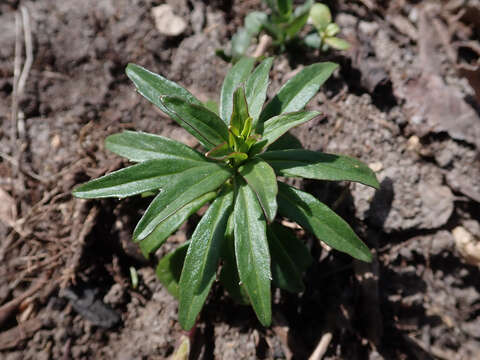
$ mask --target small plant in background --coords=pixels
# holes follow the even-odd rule
[[[220,268],[218,279],[232,296],[240,302],[251,304],[260,322],[267,327],[271,321],[271,281],[277,287],[293,292],[303,291],[302,274],[312,261],[309,251],[290,229],[283,226],[279,220],[284,217],[295,222],[333,248],[364,261],[372,261],[369,250],[345,221],[313,196],[278,180],[276,176],[329,180],[349,180],[378,188],[377,178],[368,167],[356,159],[297,148],[280,150],[278,143],[287,144],[289,139],[285,137],[288,130],[318,116],[319,112],[302,110],[338,65],[327,62],[307,66],[285,84],[264,107],[272,58],[265,59],[253,71],[255,59],[243,57],[233,66],[224,80],[218,108],[210,110],[184,88],[137,65],[129,64],[126,71],[140,93],[193,135],[206,150],[204,154],[171,139],[146,133],[129,131],[109,136],[106,140],[106,148],[128,159],[136,164],[83,184],[74,190],[74,195],[83,198],[123,197],[155,192],[155,196],[134,230],[133,238],[146,256],[155,252],[180,225],[205,204],[211,203],[188,241],[160,259],[157,269],[158,278],[179,301],[179,321],[186,331],[193,327]]]
[[[313,0],[307,0],[304,4],[293,9],[293,0],[265,0],[270,10],[269,14],[259,11],[255,11],[250,13],[245,17],[244,24],[232,38],[231,43],[231,48],[228,54],[221,50],[216,53],[226,60],[234,62],[246,55],[249,47],[254,39],[263,31],[269,35],[272,39],[272,46],[281,52],[285,51],[287,45],[291,43],[303,44],[310,47],[327,51],[329,47],[340,50],[346,50],[349,46],[348,42],[334,36],[340,32],[339,26],[332,22],[332,17],[328,6],[320,3],[313,3]],[[307,23],[312,23],[315,28],[303,40],[297,36]]]

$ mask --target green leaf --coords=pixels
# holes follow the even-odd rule
[[[277,223],[272,223],[267,229],[267,233],[271,257],[271,266],[273,279],[273,283],[280,288],[292,292],[300,292],[304,291],[304,285],[302,279],[303,273],[313,260],[307,247],[288,229]]]
[[[338,50],[347,50],[350,48],[350,44],[346,41],[340,38],[334,37],[328,37],[324,39],[324,42],[331,47]]]
[[[262,141],[266,139],[266,144],[263,146],[267,147],[278,139],[292,128],[299,125],[311,120],[320,114],[319,112],[315,111],[298,111],[300,112],[282,114],[271,118],[261,125],[262,131],[261,130],[262,137]]]
[[[266,99],[269,80],[269,74],[273,61],[273,57],[269,57],[259,64],[246,81],[245,88],[249,113],[253,120],[252,126],[255,128],[260,114]]]
[[[232,37],[231,44],[231,54],[234,61],[246,55],[252,39],[252,35],[244,28],[240,28]]]
[[[277,209],[277,203],[276,199],[278,191],[276,176],[272,168],[264,161],[258,158],[254,158],[238,168],[238,172],[244,179],[255,193],[259,203],[261,206],[266,217],[269,222],[273,221],[276,215]]]
[[[322,84],[327,80],[338,65],[330,62],[323,62],[310,65],[301,70],[299,73],[283,85],[279,91],[266,106],[260,115],[260,122],[264,122],[274,116],[287,112],[294,112],[302,110],[305,106],[316,93]]]
[[[76,197],[85,198],[126,197],[166,187],[170,182],[178,176],[190,176],[197,171],[202,171],[202,169],[215,169],[211,167],[216,165],[205,160],[193,160],[181,158],[173,159],[153,159],[116,171],[77,187],[73,192]]]
[[[321,47],[322,43],[322,41],[318,32],[314,32],[305,36],[303,40],[306,46],[316,49],[318,49]]]
[[[223,83],[221,91],[220,102],[220,115],[226,125],[229,125],[233,107],[233,95],[235,91],[248,77],[253,68],[254,63],[255,59],[247,57],[242,57],[229,71],[226,76]]]
[[[335,23],[332,23],[328,24],[325,30],[325,36],[328,37],[333,37],[337,35],[340,31],[340,27]]]
[[[302,145],[299,139],[290,133],[288,132],[283,135],[276,141],[272,144],[269,147],[266,151],[286,150],[287,149],[301,149]]]
[[[289,150],[271,151],[258,155],[270,164],[274,169],[278,175],[290,177],[302,177],[312,179],[336,181],[353,181],[379,189],[379,184],[375,174],[367,165],[357,159],[346,156],[330,154],[300,149],[291,149]]]
[[[283,17],[288,18],[291,14],[293,10],[293,0],[277,0],[277,5],[279,14]]]
[[[288,25],[285,30],[286,33],[288,38],[290,39],[297,35],[300,30],[305,26],[309,17],[309,14],[310,13],[306,12],[302,14],[294,17],[294,18]]]
[[[239,86],[235,91],[233,95],[233,108],[230,123],[230,129],[236,136],[240,136],[244,127],[246,119],[249,117],[248,108],[245,92],[242,86]]]
[[[310,17],[314,25],[318,31],[322,31],[332,22],[332,18],[331,13],[329,7],[323,4],[319,3],[315,3],[310,10]]]
[[[185,258],[190,242],[188,241],[178,247],[173,251],[162,257],[158,263],[156,270],[156,275],[159,280],[166,288],[169,293],[174,297],[178,299],[179,295],[179,284],[181,273]]]
[[[279,183],[279,194],[278,199],[279,213],[284,216],[296,222],[319,239],[334,249],[344,252],[357,259],[371,263],[372,256],[368,248],[357,236],[346,222],[328,207],[311,195],[283,183]]]
[[[256,36],[261,31],[263,24],[267,20],[267,16],[268,15],[263,12],[257,11],[253,11],[246,16],[244,22],[245,28],[249,35],[252,36]]]
[[[221,253],[222,261],[222,268],[219,276],[219,280],[223,286],[234,300],[238,303],[244,305],[249,305],[249,300],[244,288],[240,284],[240,280],[235,259],[234,238],[234,227],[233,214],[231,214],[228,221],[225,236],[225,240],[222,246]]]
[[[205,108],[206,108],[217,115],[218,117],[219,115],[219,105],[217,101],[213,100],[208,100],[203,104]]]
[[[234,210],[234,219],[235,251],[239,277],[249,297],[250,301],[259,320],[265,326],[269,326],[271,322],[271,299],[270,284],[271,280],[270,265],[270,258],[266,236],[266,222],[260,205],[255,194],[247,184],[240,178],[236,178],[236,189],[237,191]]]
[[[228,140],[228,129],[221,119],[214,113],[202,106],[191,104],[180,98],[168,96],[164,96],[160,99],[163,105],[177,116],[174,117],[181,120],[180,125],[182,126],[194,136],[208,149],[210,149]]]
[[[207,193],[218,189],[232,174],[230,169],[218,163],[210,163],[209,166],[197,169],[191,172],[182,174],[176,177],[171,177],[167,187],[164,188],[154,199],[135,228],[133,236],[135,241],[142,240],[152,233],[157,226],[195,199]]]
[[[158,225],[147,237],[140,241],[139,245],[142,252],[145,257],[154,252],[160,247],[171,234],[175,231],[194,213],[198,210],[206,203],[212,200],[217,196],[216,192],[208,192],[186,204],[176,212]]]
[[[232,153],[232,149],[229,146],[227,142],[225,142],[212,149],[205,154],[206,157],[217,160],[222,160],[226,159],[228,155]]]
[[[128,64],[126,71],[127,75],[135,85],[139,93],[166,113],[170,115],[168,109],[166,109],[160,101],[161,97],[166,95],[179,97],[193,104],[201,105],[201,102],[188,91],[176,83],[165,78],[160,75],[151,72],[140,66],[133,64]]]
[[[313,0],[307,0],[301,5],[296,7],[294,13],[295,16],[299,16],[309,12],[313,4]]]
[[[191,243],[188,250],[180,279],[179,290],[179,320],[183,329],[190,330],[195,323],[196,318],[202,308],[212,284],[215,279],[219,260],[221,247],[224,240],[227,222],[230,214],[233,201],[233,190],[230,188],[220,194],[207,211],[200,221],[191,238]]]
[[[141,162],[154,159],[188,159],[200,161],[205,160],[203,155],[183,144],[177,141],[171,139],[156,135],[141,132],[125,131],[125,132],[108,136],[105,141],[105,147],[109,150],[134,162]]]

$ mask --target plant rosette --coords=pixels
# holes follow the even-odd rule
[[[154,253],[189,217],[206,204],[211,203],[189,240],[160,259],[156,272],[158,277],[171,294],[179,300],[179,322],[186,331],[193,327],[220,268],[218,279],[229,293],[239,302],[251,305],[261,323],[267,327],[271,322],[271,285],[293,292],[303,291],[302,275],[312,260],[307,248],[291,231],[278,221],[283,217],[295,222],[331,247],[364,261],[371,261],[371,252],[343,219],[312,195],[277,180],[277,176],[337,181],[353,181],[377,188],[378,182],[374,174],[365,164],[351,157],[305,150],[287,130],[319,116],[318,112],[303,109],[337,67],[335,63],[325,62],[307,66],[285,84],[264,107],[273,58],[266,59],[254,69],[255,59],[243,57],[231,68],[223,83],[218,107],[206,106],[180,85],[134,64],[128,64],[126,71],[139,93],[157,106],[197,139],[206,151],[202,153],[174,140],[148,133],[128,131],[106,137],[106,148],[136,164],[83,184],[74,190],[74,195],[81,198],[121,198],[154,192],[155,196],[134,230],[133,238],[145,256]]]

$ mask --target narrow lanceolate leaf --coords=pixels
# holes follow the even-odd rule
[[[142,252],[147,258],[150,253],[155,252],[173,232],[177,230],[188,218],[206,203],[214,199],[216,195],[216,192],[209,192],[186,204],[176,212],[162,222],[154,229],[152,233],[142,240],[140,241],[139,245]]]
[[[321,113],[314,111],[300,111],[293,113],[287,113],[273,117],[268,120],[262,124],[263,130],[262,137],[262,141],[266,140],[265,146],[267,147],[274,142],[284,134],[290,129],[311,120]]]
[[[156,135],[141,132],[125,131],[125,132],[108,136],[105,141],[105,145],[107,149],[133,162],[140,162],[155,159],[180,159],[205,160],[203,155],[183,144],[177,141],[171,139]]]
[[[168,114],[168,110],[164,108],[163,104],[159,101],[161,97],[167,95],[181,98],[193,104],[201,105],[201,102],[197,99],[187,90],[176,83],[165,78],[160,75],[151,72],[140,66],[133,64],[128,64],[126,71],[127,76],[130,78],[135,85],[139,93],[162,110]]]
[[[269,222],[273,221],[276,215],[277,209],[277,199],[276,199],[278,191],[276,176],[272,168],[264,161],[258,158],[254,158],[238,168],[239,173],[254,192],[264,212],[265,216]]]
[[[297,34],[305,25],[306,24],[309,17],[309,13],[308,12],[304,12],[303,14],[295,16],[291,23],[286,27],[285,31],[288,37],[288,38],[292,38],[297,35]]]
[[[182,126],[193,135],[208,149],[215,147],[225,141],[228,141],[228,131],[227,127],[217,115],[204,107],[190,103],[178,97],[164,96],[161,99],[162,104],[168,109],[176,115],[173,119],[180,119],[181,123],[179,124]]]
[[[289,177],[302,177],[312,179],[338,181],[355,181],[375,188],[379,188],[379,184],[375,174],[367,165],[356,159],[346,156],[329,154],[300,149],[291,149],[287,150],[271,151],[258,155],[271,165],[278,175]]]
[[[240,281],[245,288],[255,312],[259,320],[264,326],[268,326],[271,322],[271,299],[270,284],[271,280],[270,265],[270,258],[266,234],[266,222],[262,210],[255,194],[251,188],[241,178],[237,178],[237,191],[234,210],[234,219],[235,251]]]
[[[227,225],[225,236],[225,240],[222,245],[221,253],[222,263],[222,268],[219,276],[219,280],[224,288],[237,303],[245,305],[249,304],[248,296],[240,283],[235,257],[234,238],[234,225],[233,212],[231,212]]]
[[[248,105],[249,113],[253,120],[252,125],[254,130],[266,99],[268,85],[269,74],[273,61],[273,57],[271,57],[266,59],[256,67],[252,74],[250,75],[245,84],[245,89]]]
[[[280,214],[296,222],[319,239],[335,249],[346,253],[357,259],[368,262],[372,261],[372,256],[368,248],[357,236],[346,222],[328,207],[311,195],[295,188],[279,182],[279,191],[278,202]]]
[[[197,169],[210,168],[217,165],[203,160],[177,159],[152,159],[111,173],[100,178],[91,181],[76,188],[73,193],[76,197],[85,198],[126,197],[150,191],[164,188],[171,180],[180,174],[192,174]]]
[[[173,296],[178,299],[179,295],[179,284],[181,273],[188,247],[190,243],[189,240],[181,245],[173,251],[161,258],[158,264],[156,269],[156,273],[157,277],[161,283],[165,286],[168,292]]]
[[[220,102],[220,116],[223,120],[225,124],[229,124],[232,112],[233,106],[233,95],[236,89],[246,80],[252,69],[255,61],[255,59],[247,57],[242,57],[229,71],[226,76],[223,83],[221,91]]]
[[[273,223],[267,227],[267,233],[271,257],[271,266],[273,279],[273,283],[278,287],[291,292],[300,292],[304,290],[304,285],[302,280],[303,273],[309,265],[310,266],[313,260],[307,247],[288,229],[277,223]]]
[[[245,92],[242,86],[239,86],[235,91],[233,95],[233,108],[230,123],[230,128],[233,133],[237,136],[241,134],[244,128],[245,122],[249,117],[247,101],[245,96]]]
[[[186,257],[180,280],[179,293],[179,319],[182,326],[185,330],[190,330],[195,323],[196,318],[202,307],[205,301],[211,286],[215,278],[219,260],[222,243],[224,241],[227,222],[230,215],[233,201],[233,190],[230,188],[222,193],[216,199],[209,208],[199,223],[191,238],[191,242]]]
[[[152,233],[158,225],[165,221],[193,200],[207,193],[218,189],[232,174],[230,169],[220,164],[213,163],[188,173],[180,174],[179,176],[170,178],[170,181],[154,199],[135,228],[133,236],[135,241],[142,240]]]
[[[302,110],[309,101],[318,91],[321,86],[338,66],[337,64],[329,62],[323,62],[310,65],[306,67],[286,83],[282,87],[279,91],[266,106],[260,115],[260,122],[264,122],[274,116],[288,112],[294,112]]]

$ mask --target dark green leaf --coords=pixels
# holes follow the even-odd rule
[[[302,278],[303,273],[309,265],[310,266],[313,260],[307,247],[288,229],[277,223],[273,223],[267,227],[267,233],[272,261],[271,267],[274,284],[278,287],[291,292],[302,292],[304,289]]]
[[[314,0],[307,0],[301,5],[296,7],[294,13],[295,16],[299,16],[309,12],[314,2],[312,1]]]
[[[329,62],[323,62],[310,65],[306,67],[286,83],[282,87],[279,91],[266,106],[260,115],[260,122],[264,122],[274,116],[287,112],[294,112],[302,110],[305,106],[316,93],[321,86],[339,65]]]
[[[206,108],[217,115],[218,117],[219,115],[219,105],[217,101],[211,100],[206,100],[208,101],[204,102],[204,107]]]
[[[209,192],[201,196],[186,204],[175,213],[157,226],[147,237],[140,241],[139,245],[142,252],[146,258],[151,253],[157,250],[173,232],[177,230],[188,218],[206,203],[212,200],[217,196],[216,192]]]
[[[280,214],[296,222],[319,239],[335,249],[346,253],[357,259],[368,262],[372,261],[372,256],[368,248],[357,236],[346,222],[328,207],[311,195],[283,183],[279,183],[279,189],[278,204]]]
[[[77,197],[83,198],[126,197],[166,187],[172,180],[178,176],[190,176],[197,171],[201,171],[204,169],[212,169],[215,164],[202,160],[193,160],[181,158],[171,159],[153,159],[116,171],[97,179],[91,181],[76,188],[72,193]]]
[[[240,280],[235,259],[234,238],[234,227],[233,214],[231,214],[228,221],[225,235],[225,239],[221,251],[221,255],[223,262],[221,271],[219,276],[219,280],[230,295],[237,303],[244,305],[249,304],[249,300],[244,288],[240,284]]]
[[[266,59],[260,64],[256,68],[247,80],[245,86],[247,100],[249,113],[253,120],[252,126],[255,130],[258,119],[266,99],[268,85],[269,83],[269,73],[274,59],[271,57]]]
[[[299,15],[295,16],[293,20],[289,23],[285,30],[286,33],[288,38],[290,39],[296,36],[299,32],[305,25],[307,22],[309,16],[309,12],[306,12],[301,15]]]
[[[230,69],[225,78],[222,86],[220,100],[220,115],[226,125],[229,125],[233,107],[233,95],[235,91],[248,77],[253,68],[254,63],[255,59],[247,57],[243,57]]]
[[[336,181],[355,181],[375,188],[379,188],[379,184],[375,174],[369,167],[357,159],[346,156],[340,155],[329,154],[300,149],[292,149],[288,150],[274,151],[265,152],[259,156],[269,163],[279,175],[283,176],[298,177],[302,177],[312,179]]]
[[[266,236],[266,222],[261,207],[253,190],[240,178],[236,178],[237,191],[234,210],[234,219],[235,251],[239,276],[242,283],[249,297],[250,301],[259,320],[264,326],[268,326],[271,322],[271,299],[270,284],[271,280],[270,265],[270,258]]]
[[[227,127],[219,117],[214,113],[202,106],[191,104],[184,100],[176,97],[164,96],[160,99],[165,107],[175,114],[175,118],[181,120],[180,125],[182,126],[193,135],[208,149],[210,149],[228,140],[228,131]]]
[[[288,18],[291,14],[293,10],[293,0],[277,0],[277,3],[278,11],[282,17]]]
[[[228,155],[232,153],[232,151],[227,142],[225,142],[212,149],[205,154],[206,157],[217,160],[222,160],[226,159]]]
[[[228,219],[230,215],[233,201],[233,190],[230,188],[221,193],[214,201],[200,221],[191,238],[191,242],[186,257],[180,280],[179,289],[179,317],[180,323],[185,330],[190,330],[195,323],[196,317],[202,308],[212,284],[215,279],[219,260],[221,247],[225,237],[225,232]]]
[[[126,71],[127,76],[133,81],[139,93],[166,113],[169,114],[168,110],[164,108],[163,104],[160,102],[160,98],[166,95],[179,97],[193,104],[201,105],[201,102],[197,99],[189,92],[178,84],[163,77],[162,76],[149,71],[140,66],[133,64],[128,64]]]
[[[262,136],[262,141],[266,140],[266,144],[263,146],[267,147],[278,139],[292,128],[299,125],[309,121],[321,113],[314,111],[301,111],[293,113],[288,113],[272,117],[259,127],[263,128],[261,132]]]
[[[236,136],[240,136],[244,128],[245,122],[249,116],[247,102],[244,89],[240,85],[235,91],[233,95],[233,108],[230,123],[230,129]]]
[[[190,243],[189,240],[178,247],[173,251],[169,253],[160,259],[156,269],[156,275],[159,280],[166,288],[171,295],[178,299],[179,295],[179,284],[181,273],[183,266],[188,247]]]
[[[284,150],[289,149],[301,149],[302,145],[299,139],[293,135],[291,133],[287,132],[276,141],[272,144],[271,144],[267,150],[268,151]]]
[[[258,158],[254,158],[238,168],[238,172],[244,179],[255,193],[259,202],[268,221],[273,221],[276,215],[277,209],[277,203],[276,199],[278,191],[276,176],[272,168],[264,161]]]
[[[187,159],[205,161],[204,156],[196,151],[181,143],[171,139],[156,135],[141,132],[125,131],[125,132],[108,136],[105,141],[105,145],[107,149],[134,162],[140,162],[153,159]]]
[[[200,169],[196,169],[188,173],[180,174],[180,176],[170,178],[168,184],[154,199],[135,228],[133,236],[135,241],[142,240],[152,233],[157,226],[181,209],[187,204],[201,196],[217,189],[232,175],[231,170],[221,164],[211,163]]]

